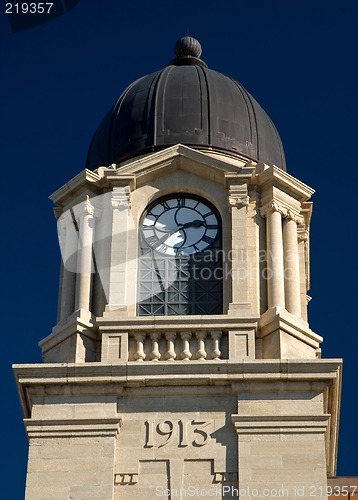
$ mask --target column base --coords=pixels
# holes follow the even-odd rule
[[[95,327],[95,319],[89,310],[78,309],[67,319],[65,323],[60,323],[54,327],[51,334],[39,342],[39,346],[42,350],[43,363],[82,363],[98,360],[99,340],[98,334]]]
[[[287,358],[296,359],[310,359],[320,357],[320,351],[319,346],[323,339],[322,337],[313,332],[305,321],[292,315],[284,309],[277,307],[273,307],[266,311],[261,317],[257,334],[257,341],[259,345],[259,350],[263,359],[283,359]]]

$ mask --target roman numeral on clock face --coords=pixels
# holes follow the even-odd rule
[[[166,202],[168,201],[162,201],[160,204],[162,205],[165,210],[171,209],[170,208],[170,207],[168,203]]]
[[[215,238],[213,238],[205,234],[202,238],[202,242],[203,241],[209,244],[213,243],[215,240]]]
[[[178,198],[177,201],[177,206],[179,207],[183,207],[185,206],[185,202],[186,202],[185,198]]]

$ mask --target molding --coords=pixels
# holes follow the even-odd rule
[[[330,414],[316,415],[242,415],[237,415],[232,415],[232,421],[238,435],[247,434],[265,434],[306,433],[326,433],[331,416]]]
[[[125,332],[143,330],[150,331],[154,329],[165,331],[171,330],[173,331],[198,330],[198,325],[200,325],[200,329],[244,329],[256,327],[260,316],[247,314],[243,317],[239,318],[233,315],[215,315],[161,316],[144,316],[126,317],[120,316],[115,311],[106,313],[103,317],[96,317],[96,323],[101,333]]]
[[[259,185],[262,189],[266,189],[267,187],[274,186],[281,188],[283,187],[285,191],[293,194],[295,198],[302,202],[306,201],[313,195],[315,191],[310,187],[289,174],[281,169],[277,167],[269,167],[263,171],[257,176]]]
[[[105,418],[93,419],[89,418],[85,419],[72,419],[50,420],[40,420],[25,418],[24,421],[26,431],[29,438],[51,438],[90,437],[117,437],[118,434],[122,425],[122,418]]]
[[[236,179],[245,180],[249,180],[252,176],[255,168],[250,162],[248,167],[247,158],[244,164],[238,159],[236,165],[231,157],[226,158],[223,156],[219,157],[179,144],[156,152],[148,154],[136,159],[128,161],[121,165],[117,174],[118,178],[125,176],[131,175],[135,177],[138,183],[147,183],[149,179],[163,175],[162,170],[173,171],[178,169],[182,169],[226,186],[226,178],[228,173],[234,175]],[[116,176],[112,174],[108,179],[114,180]]]
[[[87,188],[98,190],[98,182],[101,178],[97,173],[87,169],[84,169],[64,185],[57,190],[52,194],[49,197],[55,204],[63,207],[68,203],[74,199],[73,192],[83,192]]]
[[[211,361],[192,361],[188,363],[184,361],[155,363],[151,362],[141,363],[136,362],[116,363],[89,362],[81,364],[77,363],[55,363],[23,365],[13,365],[16,379],[22,391],[28,391],[29,387],[39,387],[64,384],[75,385],[80,384],[85,394],[85,386],[92,386],[100,384],[124,384],[128,386],[144,387],[149,386],[192,385],[215,385],[215,383],[230,385],[237,383],[255,383],[260,381],[265,383],[288,382],[319,382],[330,383],[335,380],[339,382],[342,359],[283,360],[243,360],[232,362],[227,360]]]

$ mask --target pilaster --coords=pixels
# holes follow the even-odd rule
[[[227,176],[229,191],[229,196],[228,200],[231,217],[231,224],[232,232],[231,237],[232,243],[231,256],[232,296],[232,301],[229,307],[229,314],[246,315],[251,313],[251,305],[249,301],[248,288],[249,283],[248,260],[248,254],[247,210],[250,200],[248,192],[247,180],[233,177]]]
[[[89,418],[49,419],[24,419],[29,442],[29,453],[25,500],[62,500],[66,498],[89,498],[101,500],[114,500],[113,482],[115,462],[116,443],[121,423],[119,418]]]

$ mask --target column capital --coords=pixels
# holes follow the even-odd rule
[[[231,183],[229,187],[229,196],[228,200],[230,208],[236,207],[237,208],[247,207],[249,203],[250,199],[248,195],[247,183],[235,184]]]
[[[266,217],[272,213],[276,212],[280,213],[282,217],[287,217],[288,209],[282,205],[282,204],[275,200],[271,200],[271,201],[262,207],[260,209],[260,215],[265,218]]]
[[[298,240],[300,241],[307,242],[309,238],[309,234],[308,230],[306,230],[298,232]]]
[[[111,196],[111,204],[113,209],[117,209],[122,210],[129,208],[130,208],[131,203],[130,194],[130,189],[129,185],[124,187],[117,187],[112,191]]]
[[[102,211],[94,206],[91,201],[90,197],[87,194],[87,199],[84,201],[78,204],[73,207],[73,212],[76,219],[79,220],[84,217],[88,215],[89,215],[96,218],[100,218]]]
[[[305,221],[304,222],[304,217],[302,216],[297,212],[289,208],[287,211],[287,213],[285,218],[288,220],[292,220],[297,223],[295,224],[302,225],[303,225]]]
[[[230,194],[229,197],[228,202],[229,200],[229,205],[232,209],[234,207],[238,208],[247,207],[249,204],[250,199],[249,196],[244,196],[234,193],[236,194]]]

